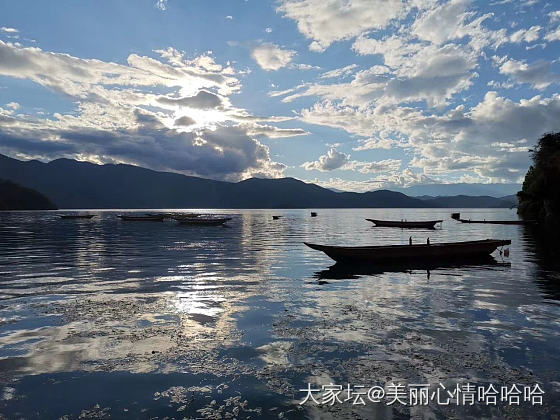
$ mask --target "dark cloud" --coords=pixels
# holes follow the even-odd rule
[[[187,116],[183,116],[175,120],[174,125],[177,126],[188,126],[193,125],[197,122],[195,120]]]
[[[200,109],[208,109],[217,108],[222,105],[222,101],[220,97],[215,94],[205,90],[201,90],[195,96],[178,98],[168,97],[163,96],[158,98],[157,101],[163,104],[181,106]]]

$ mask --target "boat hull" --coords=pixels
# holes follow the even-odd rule
[[[338,262],[349,263],[379,263],[411,261],[440,261],[444,260],[449,261],[456,261],[489,255],[499,247],[511,244],[511,240],[496,240],[489,239],[485,240],[461,242],[411,245],[379,246],[351,247],[329,246],[313,244],[304,242],[308,247],[323,252],[332,259]]]
[[[422,221],[394,221],[371,219],[365,219],[373,223],[378,227],[389,227],[412,228],[423,228],[434,229],[435,225],[442,222],[442,220]]]
[[[230,218],[217,218],[213,219],[193,218],[187,218],[179,220],[179,223],[184,225],[205,226],[209,226],[222,225],[226,222],[232,219]]]
[[[491,224],[514,225],[530,225],[535,224],[535,221],[515,220],[488,220],[490,221],[482,220],[475,220],[457,219],[462,223],[485,224]]]
[[[122,219],[120,220],[127,221],[161,221],[165,220],[163,215],[145,216],[135,216],[119,215],[118,217]]]

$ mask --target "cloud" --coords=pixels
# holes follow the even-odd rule
[[[354,0],[350,2],[346,0],[281,0],[277,10],[286,17],[296,21],[299,31],[308,38],[313,40],[309,47],[313,51],[323,51],[330,46],[333,42],[353,38],[368,30],[385,28],[393,19],[403,16],[406,12],[405,3],[400,0]]]
[[[466,12],[471,4],[471,0],[451,0],[427,11],[416,20],[412,26],[412,33],[421,40],[426,40],[438,45],[450,40],[460,39],[468,35],[464,25],[469,16]]]
[[[495,92],[488,92],[481,102],[469,109],[461,105],[441,115],[435,115],[410,107],[391,106],[378,109],[363,109],[323,102],[301,112],[301,120],[307,123],[323,125],[345,130],[351,134],[398,138],[400,146],[413,152],[414,157],[410,164],[414,168],[418,168],[428,176],[442,176],[451,177],[454,173],[471,174],[481,181],[504,182],[518,182],[524,175],[530,159],[527,151],[544,132],[558,131],[560,118],[560,95],[544,98],[537,96],[517,102],[501,97]]]
[[[154,6],[158,9],[162,11],[163,11],[167,10],[167,6],[168,0],[157,0]]]
[[[554,30],[547,33],[544,37],[544,39],[551,42],[560,40],[560,27],[559,27]]]
[[[15,34],[19,32],[17,29],[9,27],[0,27],[0,32]]]
[[[296,51],[283,49],[276,45],[271,43],[265,43],[253,49],[252,54],[253,59],[258,63],[261,68],[267,71],[275,71],[288,65],[296,54]]]
[[[353,73],[353,71],[359,66],[356,64],[352,64],[341,68],[334,69],[321,74],[319,78],[324,79],[336,78],[345,77]]]
[[[360,145],[352,149],[355,151],[360,151],[380,149],[386,149],[388,150],[398,145],[395,140],[388,138],[368,138],[366,139],[360,140]]]
[[[373,103],[380,105],[424,101],[430,106],[439,106],[444,105],[456,94],[470,87],[473,79],[478,75],[472,71],[477,67],[477,56],[459,46],[450,44],[440,47],[431,45],[423,47],[397,64],[392,63],[395,67],[392,72],[388,66],[376,65],[364,70],[357,72],[349,83],[323,84],[319,83],[303,85],[298,91],[284,93],[291,93],[282,100],[286,102],[291,102],[302,97],[311,96],[316,96],[333,101],[341,101],[343,105],[360,106],[367,106]]]
[[[349,162],[349,155],[341,152],[338,152],[335,147],[331,147],[327,153],[327,154],[320,156],[317,161],[307,162],[303,163],[301,166],[308,170],[329,171],[341,168],[342,167]]]
[[[20,108],[20,104],[16,102],[11,102],[6,104],[6,107],[9,108],[14,111],[18,110]]]
[[[542,28],[541,26],[533,26],[528,29],[521,29],[512,34],[510,37],[511,42],[516,43],[526,42],[527,43],[533,42],[538,40],[540,35],[539,35]]]
[[[30,158],[49,159],[61,157],[75,158],[101,163],[120,162],[218,179],[237,180],[253,175],[266,176],[281,176],[286,166],[272,160],[267,146],[262,144],[256,137],[288,137],[307,134],[304,130],[296,128],[280,128],[261,123],[265,121],[285,121],[291,118],[278,116],[256,117],[233,105],[228,97],[242,88],[234,68],[218,64],[209,52],[188,60],[182,52],[171,48],[157,51],[161,59],[131,54],[126,65],[50,52],[0,41],[0,76],[30,80],[72,100],[77,108],[65,114],[57,113],[48,116],[12,115],[15,105],[0,111],[0,149],[2,153]]]
[[[331,171],[336,169],[359,172],[363,174],[367,174],[396,171],[401,167],[401,160],[395,159],[387,159],[379,161],[361,162],[363,161],[350,160],[350,155],[336,150],[336,145],[331,147],[326,154],[319,157],[316,161],[305,162],[300,166],[308,170],[317,170],[323,172]]]
[[[518,83],[526,83],[530,84],[537,89],[544,89],[554,83],[558,83],[560,80],[560,75],[551,72],[551,63],[547,61],[539,61],[528,65],[525,61],[508,60],[501,65],[500,70],[501,73],[509,76]]]
[[[205,90],[200,90],[196,95],[188,97],[177,98],[169,97],[164,96],[157,98],[157,101],[162,104],[181,106],[194,108],[205,109],[219,108],[222,104],[222,100],[219,95],[214,94]]]
[[[188,116],[183,116],[176,119],[174,125],[177,126],[183,126],[185,127],[190,126],[196,124],[196,121]]]

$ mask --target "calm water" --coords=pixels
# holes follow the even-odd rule
[[[89,221],[59,220],[54,212],[0,212],[0,412],[9,418],[110,417],[171,418],[258,418],[422,418],[469,417],[547,418],[560,414],[560,275],[553,262],[545,261],[531,234],[522,226],[462,225],[449,218],[450,210],[363,209],[355,210],[318,210],[319,217],[310,219],[308,210],[246,210],[218,211],[234,215],[227,227],[182,227],[173,222],[122,222],[111,212],[96,212],[97,217]],[[300,389],[331,384],[372,386],[392,382],[454,385],[460,383],[507,385],[540,383],[545,393],[542,407],[498,405],[490,408],[480,404],[470,408],[432,404],[420,407],[368,403],[365,407],[345,403],[332,406],[298,405],[305,395]],[[360,274],[326,270],[334,263],[321,253],[306,248],[301,241],[346,245],[407,243],[409,235],[421,243],[429,236],[432,242],[493,238],[513,240],[509,258],[495,254],[496,264],[437,268],[427,271],[408,267]],[[443,228],[435,231],[373,228],[364,218],[444,219]],[[463,210],[463,217],[493,219],[516,218],[513,210]],[[285,216],[273,222],[272,214]]]

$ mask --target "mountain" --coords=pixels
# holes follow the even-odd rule
[[[338,192],[291,178],[273,179],[253,178],[234,183],[207,179],[166,172],[160,172],[131,165],[119,164],[100,165],[67,159],[59,159],[46,163],[35,160],[23,161],[0,155],[0,177],[37,190],[45,194],[60,208],[364,208],[481,207],[511,207],[511,201],[488,196],[478,197],[465,196],[443,197],[425,196],[421,198],[410,197],[400,192],[381,190],[363,193],[347,192]]]
[[[428,204],[427,207],[456,208],[507,208],[517,205],[517,201],[516,196],[507,196],[498,198],[489,196],[477,196],[455,195],[457,196],[438,197],[424,196],[418,197]]]
[[[40,191],[49,196],[59,208],[329,208],[401,207],[416,208],[427,206],[421,200],[409,197],[401,193],[383,190],[364,193],[343,192],[339,193],[291,178],[275,179],[263,179],[253,178],[235,183],[212,180],[172,173],[155,171],[130,165],[118,164],[101,165],[67,159],[59,159],[46,163],[35,161],[22,161],[0,155],[0,178],[5,178]]]
[[[488,196],[498,198],[510,195],[514,195],[521,190],[521,184],[502,184],[496,183],[492,184],[468,183],[459,183],[457,184],[429,184],[417,185],[405,188],[393,188],[394,191],[400,192],[409,196],[456,196],[460,195],[467,196]]]
[[[23,187],[10,181],[0,179],[0,210],[45,210],[56,209],[55,205],[46,197],[42,194],[32,189]]]

